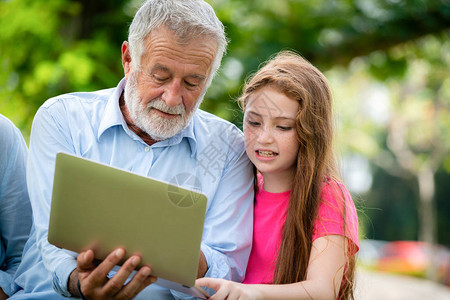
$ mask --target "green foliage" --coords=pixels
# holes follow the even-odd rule
[[[14,0],[0,3],[0,43],[7,46],[2,48],[0,52],[1,71],[0,76],[0,111],[9,117],[28,134],[33,116],[37,108],[47,99],[62,93],[77,91],[89,91],[115,85],[123,72],[120,63],[120,43],[126,39],[126,24],[130,19],[120,8],[123,4],[104,1],[34,0]]]
[[[223,103],[227,103],[226,110],[232,112],[239,110],[236,104],[230,100],[238,97],[242,83],[246,77],[257,69],[259,65],[275,53],[284,49],[290,49],[298,52],[324,71],[339,65],[346,66],[356,57],[371,57],[370,69],[373,76],[381,81],[394,77],[401,79],[407,71],[407,63],[406,59],[391,52],[391,48],[428,34],[439,34],[450,27],[450,6],[448,1],[401,0],[397,1],[387,0],[334,1],[316,0],[303,1],[285,0],[253,0],[249,1],[231,0],[209,0],[224,24],[230,41],[228,55],[224,61],[224,68],[207,97],[213,101],[205,104],[204,108],[213,112],[223,112]],[[231,75],[227,67],[229,60],[237,62],[239,71]],[[241,114],[226,113],[232,122],[239,123]]]
[[[419,224],[418,219],[418,209],[419,205],[414,180],[410,178],[406,180],[393,176],[382,169],[378,167],[373,167],[374,180],[370,193],[364,196],[364,210],[367,216],[366,221],[373,226],[367,226],[366,238],[392,241],[397,240],[417,240]]]
[[[437,235],[437,239],[441,244],[446,245],[450,247],[450,236],[446,229],[450,227],[450,220],[449,216],[450,208],[450,201],[448,201],[450,192],[450,188],[448,183],[450,182],[450,172],[440,169],[436,174],[436,213],[436,218],[438,230]],[[450,159],[450,157],[447,158]]]

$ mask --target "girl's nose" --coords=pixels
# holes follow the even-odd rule
[[[262,144],[263,145],[265,144],[269,144],[273,142],[273,138],[272,131],[270,128],[267,128],[261,127],[260,131],[259,131],[257,139],[258,143]]]

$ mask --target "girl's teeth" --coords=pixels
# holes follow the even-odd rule
[[[275,156],[276,154],[274,152],[270,151],[263,151],[259,150],[258,153],[260,156],[271,157]]]

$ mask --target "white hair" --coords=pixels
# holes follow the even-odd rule
[[[132,61],[132,65],[136,70],[140,70],[140,60],[144,50],[146,37],[156,29],[162,25],[173,31],[180,41],[188,41],[201,36],[206,36],[214,39],[217,43],[217,52],[213,63],[211,72],[206,83],[205,90],[209,87],[215,74],[219,67],[223,56],[226,50],[227,42],[223,25],[217,17],[212,7],[203,0],[146,0],[137,12],[130,26],[128,40],[130,48],[130,53]]]

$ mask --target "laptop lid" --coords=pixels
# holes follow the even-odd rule
[[[138,175],[116,168],[64,153],[58,153],[56,159],[55,172],[48,235],[48,241],[55,246],[77,252],[93,249],[97,259],[102,260],[113,250],[119,247],[126,248],[127,258],[134,254],[139,254],[142,258],[142,265],[149,265],[154,276],[161,278],[161,285],[200,297],[203,293],[193,288],[196,279],[207,199],[204,194],[161,181]]]

